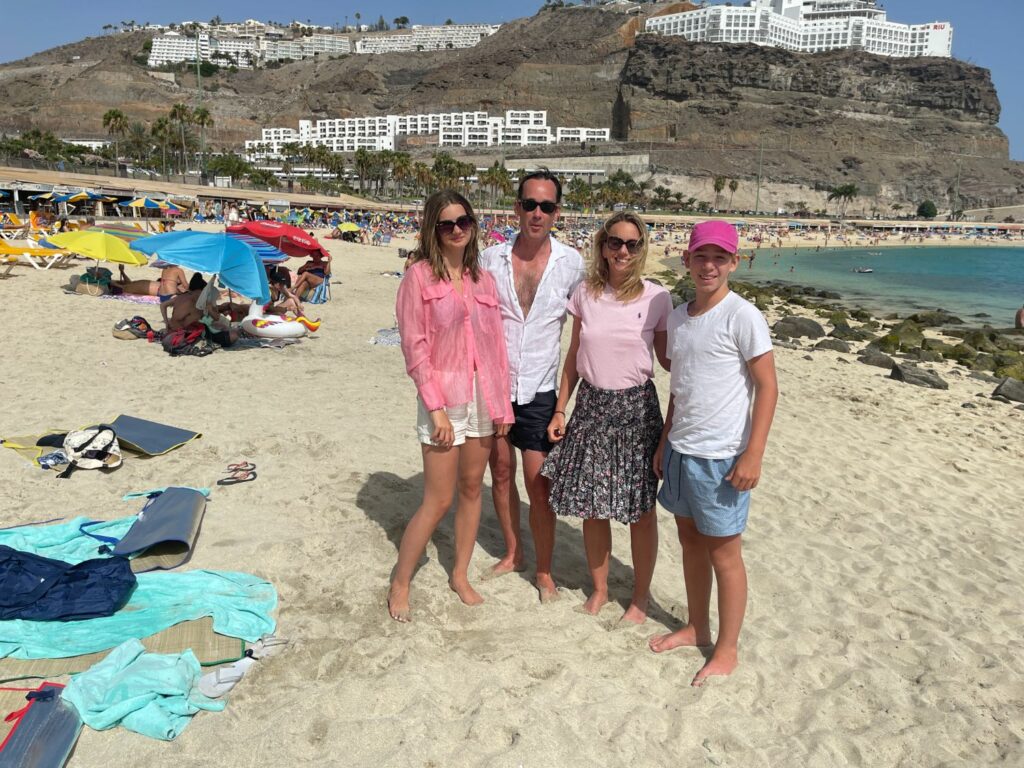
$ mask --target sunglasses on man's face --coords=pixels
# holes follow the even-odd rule
[[[539,207],[544,214],[552,214],[558,209],[558,203],[551,201],[539,201],[529,198],[519,200],[520,205],[525,212],[532,212]]]
[[[473,217],[467,214],[459,217],[454,220],[439,220],[435,226],[436,231],[444,235],[450,235],[457,226],[463,232],[467,231],[475,225],[476,221]]]
[[[610,236],[605,240],[604,244],[608,249],[614,252],[619,252],[624,245],[630,254],[637,255],[642,251],[644,241],[640,239],[624,240],[615,236]]]

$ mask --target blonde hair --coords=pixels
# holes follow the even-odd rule
[[[440,219],[441,212],[450,205],[456,204],[461,206],[474,220],[471,237],[465,248],[463,255],[463,270],[471,275],[473,282],[479,282],[479,225],[469,201],[455,190],[443,189],[431,195],[426,201],[423,212],[419,246],[410,256],[409,265],[422,260],[428,261],[435,278],[440,281],[450,280],[436,227]]]
[[[629,274],[616,292],[616,299],[621,302],[629,302],[639,297],[644,292],[643,277],[648,249],[648,233],[647,226],[639,216],[632,212],[624,211],[616,213],[605,221],[594,237],[592,253],[586,279],[587,288],[596,296],[603,292],[609,281],[609,272],[608,263],[603,254],[603,248],[610,235],[609,230],[615,225],[622,222],[630,223],[637,229],[642,245],[640,253],[634,257]]]

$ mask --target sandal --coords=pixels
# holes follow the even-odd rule
[[[256,464],[249,462],[241,462],[227,465],[227,471],[231,473],[238,472],[251,472],[256,470]]]
[[[253,470],[243,470],[232,472],[229,477],[218,480],[216,484],[223,486],[232,485],[251,481],[257,479],[257,473]]]

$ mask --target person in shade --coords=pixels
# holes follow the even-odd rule
[[[519,219],[519,232],[508,241],[486,249],[481,256],[481,265],[494,276],[500,300],[511,375],[511,400],[516,422],[506,438],[495,439],[490,461],[493,501],[506,546],[506,553],[491,570],[491,576],[525,569],[524,552],[520,535],[520,500],[516,483],[516,448],[521,451],[525,486],[529,499],[529,522],[536,554],[536,585],[542,603],[558,598],[557,588],[551,572],[555,539],[555,516],[548,502],[549,486],[540,469],[552,445],[547,436],[547,428],[555,411],[557,374],[561,350],[561,333],[566,317],[566,304],[584,275],[583,260],[575,249],[563,244],[550,235],[558,216],[562,190],[559,178],[545,169],[526,174],[520,181],[514,210]]]
[[[479,525],[483,476],[496,434],[502,437],[514,421],[509,390],[508,357],[504,341],[501,313],[493,277],[480,267],[478,253],[478,226],[470,203],[454,190],[441,190],[425,201],[421,243],[398,288],[396,312],[407,372],[416,384],[418,399],[417,432],[421,445],[424,473],[423,500],[403,533],[387,599],[389,615],[399,623],[410,620],[410,585],[418,563],[435,529],[448,511],[458,487],[458,501],[455,514],[455,559],[449,579],[449,586],[467,606],[484,602],[469,581],[468,570]]]
[[[764,452],[779,393],[771,341],[766,320],[754,306],[730,290],[728,279],[738,266],[736,228],[724,221],[705,221],[694,226],[683,260],[695,285],[696,298],[674,310],[668,320],[668,355],[671,361],[670,398],[665,426],[654,458],[654,470],[663,481],[657,500],[674,515],[681,547],[689,621],[681,629],[651,638],[648,646],[657,654],[683,646],[711,646],[710,601],[713,583],[717,583],[719,632],[712,652],[691,683],[700,687],[709,676],[730,674],[738,664],[738,641],[747,601],[747,581],[740,540],[746,526],[751,491],[759,482]]]
[[[664,287],[643,279],[648,243],[646,224],[634,213],[620,212],[608,219],[596,234],[587,279],[574,292],[567,307],[573,318],[571,343],[564,364],[554,414],[548,426],[548,437],[555,445],[545,461],[542,472],[551,482],[550,505],[557,514],[582,518],[584,543],[593,590],[583,609],[596,615],[609,600],[608,574],[611,551],[611,519],[629,526],[634,570],[633,594],[623,619],[637,624],[645,621],[658,546],[655,505],[658,481],[653,469],[653,457],[664,425],[653,377],[653,350],[665,371],[670,367],[666,356],[667,320],[672,310],[671,296]],[[578,382],[580,386],[571,420],[566,424],[566,407]]]

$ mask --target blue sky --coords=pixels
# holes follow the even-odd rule
[[[355,23],[355,13],[360,13],[364,22],[375,21],[382,14],[387,21],[405,15],[414,23],[442,23],[450,17],[457,22],[499,22],[533,14],[542,4],[542,0],[530,0],[517,4],[493,0],[477,0],[470,13],[464,0],[433,0],[427,3],[398,0],[377,0],[373,2],[333,2],[297,0],[282,4],[279,0],[180,0],[174,3],[130,2],[107,0],[54,0],[42,10],[31,2],[4,2],[3,23],[0,27],[0,60],[11,61],[51,47],[101,33],[104,24],[130,20],[166,23],[191,19],[208,20],[216,14],[227,20],[257,19],[283,21],[295,19],[328,25]],[[1024,0],[888,0],[882,3],[892,20],[907,23],[950,21],[954,26],[954,56],[991,70],[1003,108],[1000,126],[1010,139],[1011,157],[1024,161],[1024,79],[1018,76],[1024,9]]]

